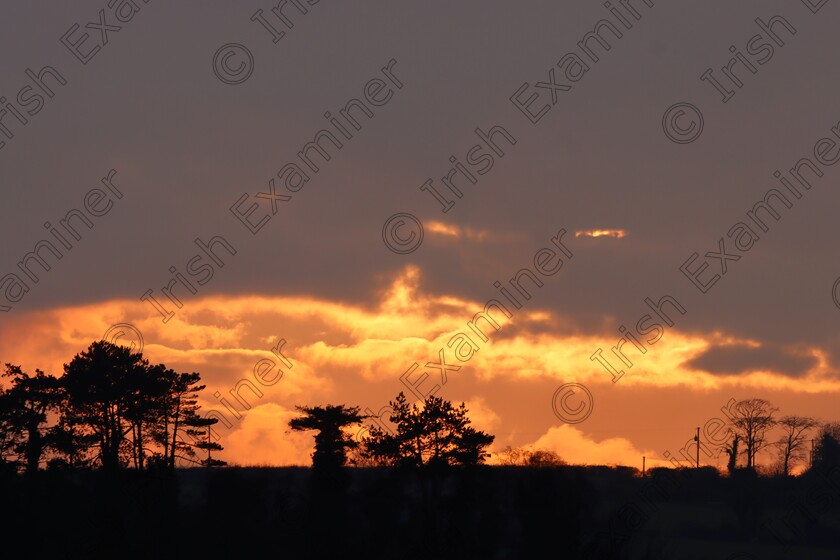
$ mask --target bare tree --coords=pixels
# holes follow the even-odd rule
[[[559,455],[552,451],[541,449],[512,448],[510,445],[495,454],[500,458],[500,464],[512,466],[520,466],[543,467],[567,465],[566,463]]]
[[[508,445],[496,454],[499,458],[500,464],[504,465],[513,466],[521,464],[524,452],[521,448],[514,448]]]
[[[767,441],[767,433],[776,423],[773,414],[779,410],[765,399],[753,398],[737,402],[731,409],[733,413],[732,423],[735,430],[740,436],[745,447],[744,451],[747,460],[746,469],[754,469],[756,454],[771,443]]]
[[[524,464],[527,466],[536,467],[553,467],[565,465],[567,464],[559,455],[552,451],[539,449],[528,451]]]
[[[779,439],[776,443],[779,458],[782,468],[782,474],[786,476],[790,475],[790,467],[794,464],[804,459],[806,455],[806,448],[807,444],[806,433],[820,424],[814,418],[801,416],[786,416],[781,418],[778,422],[783,431]]]

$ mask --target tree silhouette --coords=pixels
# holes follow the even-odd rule
[[[298,406],[294,407],[305,416],[293,419],[288,423],[292,430],[299,431],[315,430],[315,449],[312,455],[313,467],[319,469],[328,470],[344,466],[347,461],[347,451],[356,448],[359,444],[342,428],[360,423],[367,417],[359,414],[359,407],[351,407],[327,405],[326,407],[317,407]]]
[[[784,430],[776,444],[778,449],[779,457],[782,467],[782,474],[787,477],[790,473],[790,467],[794,464],[804,459],[806,454],[806,432],[818,426],[818,422],[814,419],[810,417],[796,416],[784,416],[778,421],[778,425]]]
[[[394,401],[388,403],[392,411],[388,419],[397,426],[396,433],[387,433],[378,426],[372,426],[367,437],[363,439],[366,454],[382,465],[393,466],[400,464],[411,464],[418,466],[423,465],[423,443],[424,429],[421,417],[415,406],[409,405],[404,393],[400,392]]]
[[[50,447],[54,455],[47,461],[48,468],[75,468],[89,466],[93,460],[88,451],[96,445],[96,436],[86,432],[82,427],[68,423],[65,418],[61,418],[56,426],[51,428]]]
[[[56,378],[36,369],[36,376],[31,376],[23,372],[19,365],[6,364],[6,371],[1,376],[11,379],[11,386],[3,395],[3,403],[0,408],[6,411],[5,420],[6,437],[1,440],[16,455],[16,463],[21,464],[30,473],[37,471],[43,456],[49,444],[49,431],[46,425],[47,413],[56,406],[59,398],[59,384]]]
[[[561,466],[566,464],[558,454],[552,451],[537,449],[529,451],[525,460],[525,465],[535,467],[548,467]]]
[[[548,467],[565,465],[566,463],[558,454],[552,451],[541,449],[533,449],[515,448],[507,446],[497,454],[502,465],[516,466]]]
[[[140,354],[104,341],[91,343],[87,350],[78,354],[64,367],[65,373],[57,382],[59,387],[57,405],[60,415],[58,424],[52,428],[49,446],[59,456],[52,459],[51,465],[77,466],[95,460],[107,471],[130,465],[143,471],[151,462],[174,470],[177,457],[203,465],[219,465],[225,463],[212,458],[211,452],[223,449],[219,444],[211,441],[209,427],[219,420],[198,417],[197,395],[205,386],[199,385],[200,373],[177,373],[161,364],[152,365]],[[207,459],[196,459],[196,450],[207,451]]]
[[[124,465],[132,453],[126,436],[131,430],[130,423],[133,401],[139,384],[138,377],[142,376],[148,363],[139,353],[132,353],[129,349],[103,341],[91,343],[87,350],[77,354],[65,368],[64,382],[69,404],[63,411],[63,420],[68,426],[79,427],[82,431],[95,436],[99,450],[98,458],[103,468],[112,470]]]
[[[147,452],[155,440],[156,428],[165,416],[164,402],[170,388],[170,382],[166,375],[167,371],[164,366],[143,364],[139,367],[131,369],[125,381],[125,406],[124,417],[128,423],[131,436],[131,456],[134,467],[139,470],[145,470],[147,459]]]
[[[819,432],[814,450],[814,454],[812,468],[821,471],[829,471],[840,466],[840,423],[832,422],[824,425]]]
[[[162,448],[162,452],[156,455],[157,459],[170,469],[175,469],[177,458],[207,466],[218,466],[227,464],[223,461],[212,459],[212,451],[223,450],[222,445],[212,441],[210,427],[219,421],[215,418],[203,418],[198,415],[198,394],[205,389],[205,385],[200,385],[200,374],[195,372],[189,373],[177,373],[160,365],[154,373],[155,377],[159,379],[164,390],[159,397],[158,408],[160,412],[158,420],[153,429],[153,438]],[[196,459],[196,450],[208,451],[206,459]]]
[[[212,467],[223,466],[227,464],[225,461],[212,458],[212,452],[224,449],[219,443],[212,441],[210,427],[218,422],[218,418],[203,418],[199,416],[194,412],[185,414],[183,422],[184,430],[187,435],[194,439],[195,442],[191,444],[180,441],[176,442],[176,447],[185,450],[187,454],[191,458],[195,456],[195,450],[202,450],[207,452],[207,457],[198,461],[201,466]]]
[[[174,468],[176,458],[183,458],[202,465],[220,465],[226,463],[212,458],[212,451],[222,450],[221,446],[211,440],[209,428],[219,420],[198,417],[197,395],[204,388],[197,373],[178,373],[161,365],[152,365],[140,354],[104,341],[93,343],[64,366],[64,376],[56,378],[37,369],[35,376],[24,373],[19,366],[8,364],[1,375],[6,387],[0,387],[0,468],[35,472],[44,461],[51,468],[87,466],[95,462],[110,470],[129,465],[143,471],[152,460],[157,465]],[[207,458],[197,460],[195,451],[207,451]],[[48,426],[49,419],[58,420]]]
[[[769,445],[767,438],[767,433],[776,423],[772,415],[779,410],[768,401],[763,399],[753,398],[737,402],[732,408],[734,417],[732,423],[736,433],[740,435],[745,447],[744,452],[747,459],[746,468],[753,470],[755,466],[755,457],[757,452]]]
[[[512,447],[509,445],[498,453],[501,464],[513,466],[536,467],[558,467],[567,463],[556,452],[545,449],[525,449],[521,447]]]
[[[396,433],[388,433],[376,426],[371,428],[369,437],[364,440],[367,454],[384,464],[420,466],[425,465],[473,465],[481,463],[489,456],[485,449],[493,442],[494,437],[471,427],[464,403],[457,407],[439,397],[429,396],[424,400],[422,409],[415,404],[409,404],[402,391],[390,405],[393,410],[389,420],[396,425]]]
[[[9,470],[14,470],[16,467],[16,457],[15,448],[17,444],[18,432],[17,428],[18,424],[16,417],[18,411],[13,399],[6,390],[0,393],[0,471]]]
[[[525,457],[526,451],[518,447],[515,448],[509,445],[508,445],[496,454],[500,462],[501,465],[512,466],[520,465]]]
[[[737,468],[737,460],[739,451],[739,447],[740,435],[735,433],[731,444],[725,447],[725,451],[728,456],[727,469],[731,476],[736,470]]]

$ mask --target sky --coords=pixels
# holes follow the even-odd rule
[[[840,119],[834,22],[840,6],[817,0],[700,4],[686,1],[558,2],[337,2],[304,0],[273,5],[269,2],[105,2],[10,2],[0,23],[0,338],[0,360],[59,374],[71,357],[105,335],[140,344],[146,357],[180,371],[199,371],[207,385],[201,405],[226,415],[217,427],[226,459],[237,464],[308,464],[312,439],[287,429],[296,405],[348,404],[377,412],[401,391],[419,391],[466,403],[474,424],[496,436],[495,452],[508,445],[548,448],[572,463],[662,465],[733,399],[766,398],[785,413],[838,421],[840,297],[836,182]],[[35,250],[51,268],[46,271],[26,255]],[[714,455],[700,462],[723,467],[727,458]],[[663,318],[649,306],[664,301]],[[489,309],[494,324],[475,316]]]

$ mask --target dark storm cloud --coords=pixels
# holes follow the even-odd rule
[[[726,375],[742,374],[754,371],[770,371],[794,378],[801,377],[817,364],[816,357],[799,355],[778,347],[763,347],[757,348],[742,346],[715,346],[710,348],[698,357],[688,361],[685,365],[693,369],[702,370],[713,374]]]

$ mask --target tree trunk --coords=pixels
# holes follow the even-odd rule
[[[26,459],[27,463],[26,468],[26,472],[31,474],[32,473],[37,472],[39,466],[41,453],[41,437],[37,423],[32,423],[28,428],[28,437],[26,451]]]
[[[170,451],[169,468],[174,469],[175,467],[175,457],[177,436],[179,415],[180,415],[180,407],[181,401],[179,395],[177,402],[173,423],[172,443]]]
[[[144,468],[144,458],[143,441],[142,422],[138,422],[137,427],[137,440],[136,438],[137,455],[138,469],[143,472]]]

